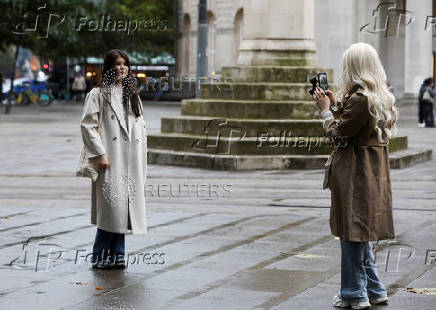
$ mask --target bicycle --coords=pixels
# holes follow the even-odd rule
[[[31,81],[26,81],[20,85],[14,86],[14,92],[16,95],[16,104],[30,105],[32,103],[36,103],[43,107],[47,107],[53,103],[54,99],[52,92],[45,82],[39,82],[35,80]]]

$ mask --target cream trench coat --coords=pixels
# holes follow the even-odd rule
[[[129,112],[128,117],[128,128],[126,125],[122,103],[111,102],[111,93],[110,89],[93,88],[86,97],[81,123],[81,129],[82,137],[88,158],[105,154],[110,165],[109,169],[100,171],[98,178],[92,185],[91,214],[91,223],[103,230],[116,233],[126,233],[129,229],[134,234],[145,234],[147,230],[145,199],[145,186],[147,167],[147,139],[145,123],[142,115],[137,118]],[[100,100],[103,100],[103,111],[101,129],[102,138],[97,131]],[[140,108],[143,115],[142,102]]]

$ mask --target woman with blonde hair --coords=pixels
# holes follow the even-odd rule
[[[341,252],[341,290],[333,299],[333,305],[337,307],[351,307],[355,309],[367,309],[373,304],[387,303],[388,299],[386,288],[379,279],[370,242],[395,238],[393,222],[388,144],[390,138],[396,133],[397,112],[394,106],[395,98],[388,90],[386,84],[386,74],[376,51],[371,45],[364,43],[357,43],[352,45],[344,52],[341,63],[341,79],[336,98],[330,90],[324,91],[318,87],[313,96],[321,112],[326,136],[348,142],[345,147],[336,147],[332,154],[330,169],[328,173],[328,186],[331,191],[330,225],[332,234],[340,238]]]

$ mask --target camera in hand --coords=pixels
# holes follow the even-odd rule
[[[311,78],[310,81],[312,85],[312,89],[310,90],[309,91],[310,95],[314,96],[313,95],[316,87],[319,87],[325,91],[328,89],[327,74],[325,73],[318,73],[315,77]]]

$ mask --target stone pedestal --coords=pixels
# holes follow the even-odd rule
[[[244,5],[244,29],[243,40],[240,45],[238,63],[240,65],[286,65],[290,66],[299,65],[316,65],[316,50],[314,38],[314,0],[265,0],[259,1],[245,0]]]
[[[148,162],[152,164],[162,164],[179,165],[222,170],[274,169],[321,169],[332,150],[331,144],[325,140],[319,111],[308,92],[311,88],[310,79],[318,72],[327,72],[330,84],[334,83],[332,69],[316,67],[316,52],[313,36],[313,0],[246,0],[244,9],[245,13],[244,35],[237,66],[222,67],[221,81],[201,85],[201,99],[183,100],[182,105],[182,117],[162,118],[162,133],[148,134]],[[431,150],[411,150],[407,148],[407,137],[398,137],[391,140],[389,147],[392,167],[400,168],[431,157]]]

